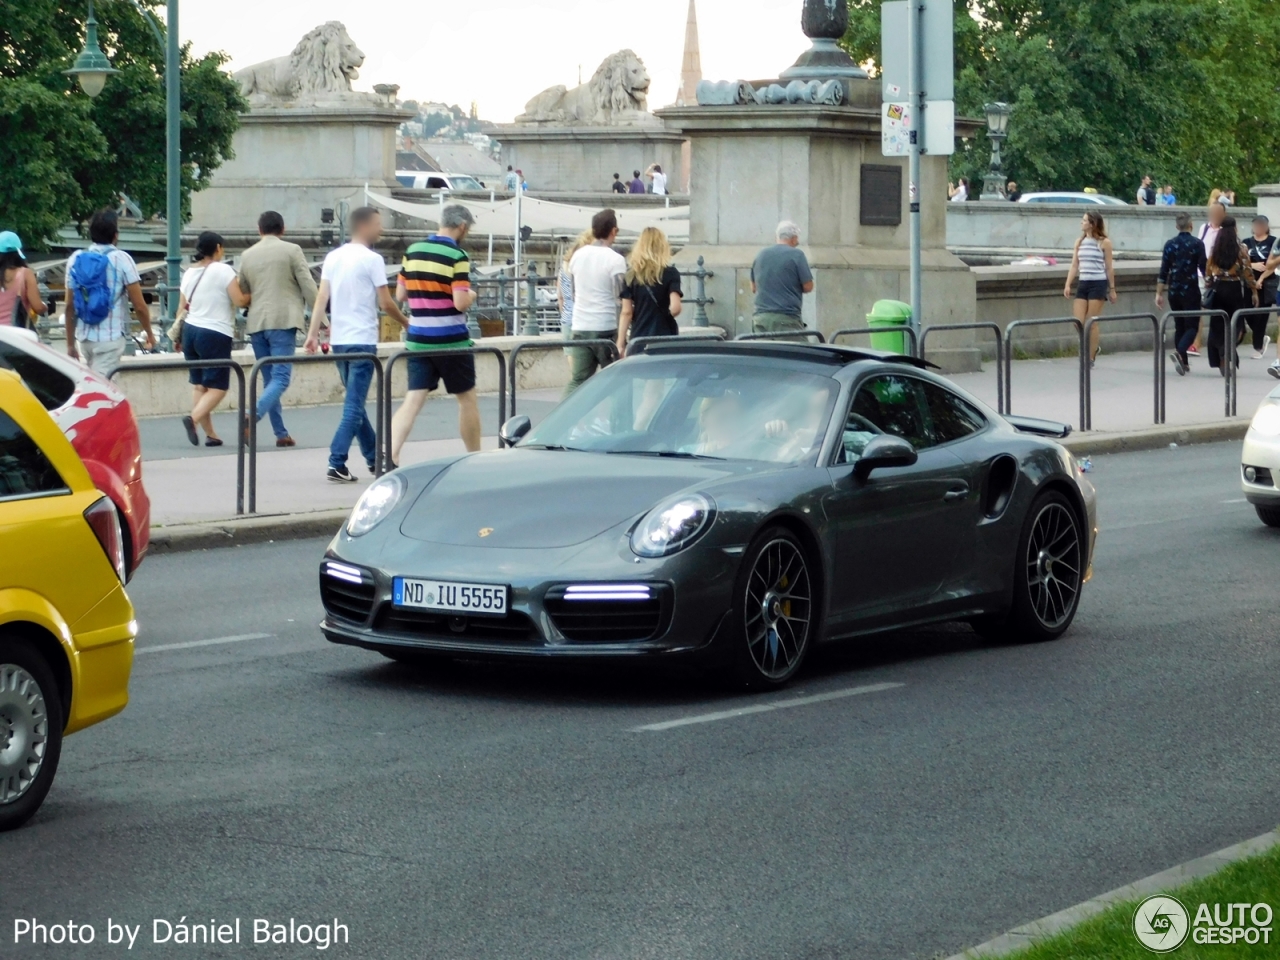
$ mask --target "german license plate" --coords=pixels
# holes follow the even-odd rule
[[[393,602],[395,606],[479,615],[504,616],[507,612],[508,586],[483,584],[414,579],[397,577],[393,581]]]

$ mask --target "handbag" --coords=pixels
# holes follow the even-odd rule
[[[208,269],[205,266],[193,286],[191,293],[187,298],[187,308],[179,312],[174,321],[170,326],[166,333],[170,341],[175,344],[180,342],[183,329],[185,316],[189,313],[191,303]]]

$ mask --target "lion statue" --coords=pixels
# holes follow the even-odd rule
[[[358,68],[364,64],[365,54],[355,45],[342,22],[330,21],[313,29],[302,38],[289,56],[276,58],[244,68],[234,74],[245,96],[260,100],[297,100],[352,95],[351,82],[358,78]]]
[[[642,123],[657,121],[647,110],[647,95],[650,85],[650,77],[642,61],[631,49],[624,49],[606,58],[596,71],[589,82],[571,89],[559,84],[541,92],[526,104],[525,112],[516,118],[515,123],[547,123],[601,125]]]

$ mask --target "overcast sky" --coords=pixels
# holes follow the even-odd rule
[[[401,98],[456,103],[466,109],[475,99],[483,119],[509,122],[537,92],[555,84],[576,85],[580,64],[584,81],[610,53],[629,46],[644,60],[652,79],[649,101],[651,109],[673,102],[679,83],[688,0],[468,0],[458,3],[376,0],[222,0],[212,3],[182,3],[180,33],[198,54],[219,49],[232,56],[231,70],[288,53],[305,32],[328,19],[341,20],[367,57],[356,88],[368,90],[375,83],[399,83]],[[773,78],[809,46],[799,27],[801,0],[697,0],[703,76],[709,79]]]

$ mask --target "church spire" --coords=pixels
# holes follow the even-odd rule
[[[680,92],[677,98],[677,105],[696,105],[696,87],[702,77],[695,0],[689,0],[684,49]]]

